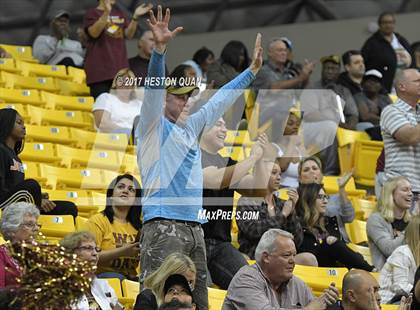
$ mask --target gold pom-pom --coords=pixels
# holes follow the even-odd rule
[[[19,285],[17,292],[17,299],[28,309],[67,309],[84,295],[85,292],[90,290],[90,286],[96,267],[90,262],[79,259],[76,255],[65,252],[62,248],[57,245],[52,245],[35,242],[23,243],[18,246],[9,246],[10,253],[20,266],[21,270],[21,274],[17,281]]]

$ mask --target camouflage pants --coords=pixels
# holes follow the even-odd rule
[[[185,222],[170,220],[154,220],[144,224],[140,241],[141,245],[140,266],[141,270],[140,283],[142,286],[144,279],[160,266],[164,259],[173,252],[180,252],[190,257],[195,264],[197,270],[196,283],[193,293],[195,302],[200,310],[208,310],[207,280],[206,250],[203,231],[200,224],[190,224]]]

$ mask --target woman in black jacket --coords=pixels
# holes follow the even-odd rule
[[[24,171],[22,162],[18,156],[23,150],[26,131],[23,119],[16,110],[10,108],[0,109],[0,205],[0,209],[14,202],[22,201],[34,204],[40,209],[41,214],[58,215],[73,215],[74,219],[77,215],[77,208],[73,203],[66,201],[50,201],[47,194],[41,192],[41,188],[38,182],[32,179],[25,179]]]
[[[298,189],[299,198],[296,207],[296,211],[303,228],[303,240],[298,250],[299,253],[304,252],[309,252],[315,255],[318,261],[319,267],[338,267],[343,265],[349,269],[354,268],[371,271],[375,268],[368,264],[359,253],[357,253],[348,248],[341,236],[338,226],[336,217],[328,217],[324,215],[328,201],[329,196],[326,195],[322,185],[314,182],[309,184],[301,184]]]
[[[370,37],[364,44],[361,51],[363,56],[366,67],[366,70],[375,69],[379,70],[383,76],[382,84],[389,94],[391,91],[394,77],[397,69],[411,67],[413,56],[409,42],[405,38],[399,34],[394,32],[395,28],[395,17],[393,13],[385,12],[380,15],[378,19],[379,30]]]

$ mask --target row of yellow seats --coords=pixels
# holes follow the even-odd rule
[[[17,110],[20,115],[22,116],[25,121],[26,125],[47,126],[63,126],[84,129],[90,131],[94,131],[94,122],[92,114],[89,112],[80,111],[58,110],[49,110],[30,105],[14,104],[4,104],[0,103],[0,108],[11,108]]]
[[[69,96],[59,95],[44,91],[0,88],[0,101],[6,102],[6,103],[11,105],[16,104],[27,104],[52,110],[71,110],[91,112],[93,107],[94,101],[93,97],[85,96]]]
[[[81,96],[85,95],[89,95],[90,91],[89,87],[85,84],[81,84],[70,81],[52,77],[23,76],[3,71],[0,74],[0,86],[11,89],[31,89],[42,90],[50,92],[57,93],[63,95],[77,95]]]
[[[76,128],[57,126],[48,126],[26,125],[26,142],[39,143],[52,143],[70,146],[85,150],[92,149],[105,149],[134,154],[135,150],[134,146],[127,144],[129,143],[127,135],[123,134],[117,134],[99,133]]]
[[[30,105],[14,104],[8,104],[0,103],[0,108],[11,108],[17,110],[24,119],[27,124],[38,125],[42,125],[49,126],[47,125],[63,126],[79,128],[94,131],[94,122],[92,114],[89,112],[79,111],[57,110],[49,110]]]
[[[26,177],[35,179],[40,183],[43,188],[52,189],[83,190],[92,190],[105,191],[108,187],[111,181],[121,173],[103,169],[85,168],[87,169],[79,168],[73,168],[75,169],[57,167],[45,164],[32,163],[34,164],[26,163],[27,170]],[[140,176],[135,174],[134,176],[140,180]]]
[[[63,65],[58,65],[38,64],[11,58],[0,58],[0,71],[4,71],[25,76],[51,77],[55,77],[66,80],[70,80],[76,83],[82,84],[86,84],[86,72],[82,69],[76,68],[71,66],[67,67]]]
[[[32,53],[32,48],[31,46],[13,45],[4,44],[0,44],[0,47],[7,51],[13,58],[25,61],[34,63],[38,63],[37,59],[33,58]]]
[[[134,155],[112,150],[96,149],[88,150],[73,148],[65,145],[46,143],[26,143],[23,151],[20,155],[21,160],[28,166],[29,173],[33,173],[31,169],[34,163],[46,163],[56,167],[73,168],[89,168],[104,169],[116,172],[125,173],[137,174],[139,173],[136,156]]]

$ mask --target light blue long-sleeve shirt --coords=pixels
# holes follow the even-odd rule
[[[143,195],[142,202],[144,223],[156,217],[170,219],[205,223],[205,219],[199,217],[199,212],[202,208],[203,173],[201,163],[201,153],[198,140],[199,135],[205,126],[211,127],[235,101],[251,83],[256,76],[248,69],[222,88],[201,108],[195,113],[189,116],[185,126],[181,127],[165,118],[164,111],[166,92],[163,84],[146,87],[144,101],[141,109],[139,125],[136,130],[138,139],[137,150],[138,165],[141,172],[143,187]],[[148,70],[148,77],[165,77],[165,67],[164,54],[153,51]]]

